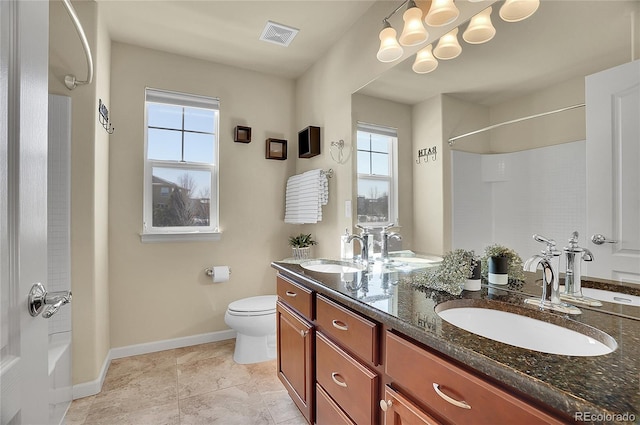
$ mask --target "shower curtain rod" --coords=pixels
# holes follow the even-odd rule
[[[492,125],[478,130],[453,137],[448,139],[449,146],[453,146],[456,140],[473,135],[494,129],[502,126],[540,117],[557,113],[586,106],[584,103],[574,105],[551,111],[541,113],[520,118]]]
[[[90,84],[93,78],[93,61],[89,45],[83,28],[74,8],[69,0],[62,0],[63,3],[75,27],[83,47],[85,54],[88,68],[87,75],[87,79],[84,81],[77,80],[76,76],[71,74],[65,76],[65,85],[71,91],[79,85]]]

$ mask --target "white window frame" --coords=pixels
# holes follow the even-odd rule
[[[390,137],[389,156],[389,164],[390,176],[383,176],[359,173],[357,169],[357,158],[356,163],[357,180],[356,183],[356,201],[357,199],[357,185],[361,179],[388,181],[390,190],[389,197],[389,221],[385,222],[360,222],[356,204],[356,221],[360,224],[369,227],[380,227],[390,223],[394,223],[399,226],[398,175],[398,142],[397,129],[393,127],[383,126],[369,123],[357,122],[357,133],[364,132],[382,135]],[[356,156],[357,154],[357,145],[356,147]]]
[[[143,199],[143,230],[140,235],[142,242],[187,241],[219,240],[221,236],[219,225],[219,120],[219,99],[197,95],[176,92],[151,88],[146,87],[145,92],[144,117],[144,176]],[[162,103],[175,106],[216,110],[214,128],[214,163],[201,163],[158,160],[148,159],[148,103]],[[153,194],[152,171],[154,167],[181,168],[194,171],[203,170],[211,173],[211,185],[210,214],[209,226],[153,227]]]

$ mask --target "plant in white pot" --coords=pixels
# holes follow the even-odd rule
[[[311,246],[315,245],[318,243],[312,238],[311,234],[300,233],[299,235],[289,237],[289,244],[292,248],[293,256],[294,259],[299,260],[310,259],[310,254]]]

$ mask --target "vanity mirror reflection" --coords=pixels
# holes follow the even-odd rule
[[[358,121],[397,128],[398,138],[399,176],[400,215],[405,247],[421,253],[440,254],[454,248],[482,250],[484,246],[496,242],[512,247],[524,258],[540,251],[531,234],[539,233],[556,240],[559,248],[565,246],[573,231],[579,231],[581,246],[594,251],[595,262],[605,263],[601,250],[625,251],[632,256],[631,272],[617,275],[610,270],[596,272],[593,264],[586,265],[584,275],[640,282],[640,228],[627,230],[624,244],[597,246],[589,240],[594,228],[589,223],[594,197],[588,182],[612,180],[611,161],[588,152],[586,108],[580,106],[566,111],[505,126],[456,140],[449,146],[448,139],[499,123],[585,103],[585,77],[640,59],[640,1],[562,1],[544,0],[534,15],[522,22],[506,23],[496,14],[502,2],[484,2],[493,6],[492,20],[497,34],[488,44],[470,45],[461,40],[462,54],[455,59],[443,61],[429,74],[417,74],[412,70],[415,54],[398,64],[352,95],[352,114],[354,134]],[[437,161],[416,163],[419,150],[437,147]],[[626,214],[638,218],[638,193],[626,203]],[[619,230],[608,221],[602,232],[611,240]],[[640,161],[640,150],[627,152],[636,164]],[[640,180],[638,172],[631,171],[631,181]],[[463,31],[467,24],[454,23]],[[630,97],[638,100],[637,92]]]

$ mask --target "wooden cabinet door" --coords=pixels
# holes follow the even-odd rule
[[[313,420],[314,394],[314,367],[313,363],[314,341],[314,329],[312,325],[290,309],[282,302],[278,300],[277,305],[277,358],[278,376],[288,391],[292,399],[310,424]]]
[[[384,425],[440,425],[440,423],[426,413],[401,394],[397,392],[387,385],[385,388],[385,398],[379,403],[384,413]]]

